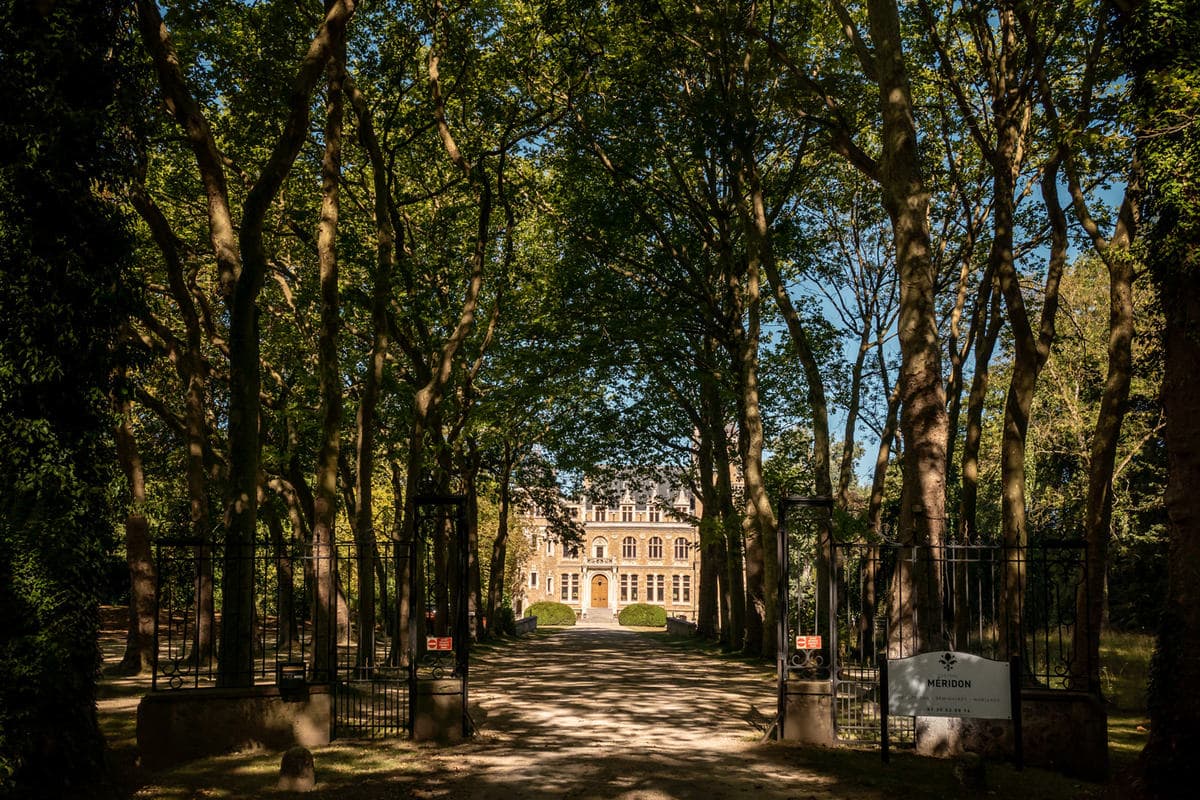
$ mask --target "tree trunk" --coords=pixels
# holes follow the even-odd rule
[[[741,527],[733,501],[730,444],[727,437],[724,411],[716,374],[705,373],[701,385],[704,415],[710,427],[714,468],[715,502],[720,524],[719,532],[721,540],[719,556],[724,566],[721,576],[721,603],[724,613],[721,630],[723,641],[733,649],[740,649],[744,644],[745,616],[745,601],[744,566]],[[706,347],[710,357],[716,347],[710,343]]]
[[[891,445],[896,433],[900,394],[898,385],[889,395],[884,427],[881,433],[873,475],[867,514],[867,526],[871,536],[871,543],[868,547],[861,588],[861,613],[858,623],[859,649],[866,655],[875,656],[876,621],[879,598],[880,544],[882,540],[882,516],[887,467],[890,459]],[[882,367],[883,360],[881,355],[880,362]]]
[[[357,557],[359,561],[359,667],[370,669],[374,663],[375,646],[374,639],[376,620],[374,571],[366,566],[377,559],[372,483],[375,459],[376,411],[380,395],[390,338],[388,306],[391,296],[391,281],[397,253],[396,232],[392,224],[387,169],[366,101],[347,76],[343,84],[359,123],[360,138],[369,156],[372,170],[376,240],[376,257],[371,304],[372,326],[372,346],[368,361],[357,417],[356,482],[358,501],[358,518],[355,528]],[[386,581],[380,579],[380,589],[386,596]],[[387,609],[387,600],[383,597],[383,608]]]
[[[274,554],[274,564],[277,581],[276,591],[278,615],[275,646],[278,653],[286,653],[290,659],[293,648],[299,643],[295,605],[295,571],[292,546],[295,540],[289,541],[284,532],[282,521],[276,503],[270,503],[267,508],[265,515]]]
[[[938,637],[941,604],[938,559],[945,535],[945,466],[948,435],[945,396],[942,384],[940,343],[936,323],[935,270],[932,264],[928,223],[929,193],[925,186],[917,144],[914,109],[903,49],[899,15],[895,0],[867,0],[868,15],[880,96],[882,149],[879,168],[884,203],[892,224],[901,289],[898,326],[901,357],[901,427],[905,443],[900,535],[902,543],[919,546],[928,555],[909,562],[902,558],[893,581],[892,610],[894,641],[888,644],[894,655],[908,655],[940,644]]]
[[[705,425],[697,432],[699,437],[697,459],[699,486],[702,504],[698,542],[700,565],[696,622],[698,633],[707,638],[713,638],[719,629],[717,593],[717,544],[721,537],[721,518],[716,496],[716,487],[713,462],[713,446],[710,423],[704,419]]]
[[[322,199],[317,235],[320,296],[320,327],[318,338],[321,439],[316,472],[312,551],[314,570],[314,602],[313,679],[318,682],[331,681],[336,646],[340,637],[335,592],[335,542],[338,474],[342,409],[342,384],[338,358],[339,316],[337,236],[338,227],[342,132],[344,121],[344,105],[342,87],[344,44],[339,42],[327,67],[325,146],[321,167]],[[373,574],[360,563],[359,576]]]
[[[511,481],[515,456],[511,444],[505,440],[499,483],[499,513],[497,533],[494,541],[491,555],[487,605],[487,615],[488,625],[491,630],[497,630],[495,621],[503,600],[504,578],[507,544],[509,534],[508,523],[510,501]]]
[[[815,492],[820,497],[833,498],[832,459],[828,408],[820,366],[813,351],[807,331],[771,258],[764,260],[767,276],[777,304],[785,321],[806,378],[813,433],[813,454],[812,467]],[[818,512],[815,517],[817,535],[814,556],[817,589],[825,594],[837,574],[836,553],[832,539],[831,514]],[[826,643],[832,643],[828,614],[818,616],[816,631]],[[866,350],[861,346],[855,368],[853,395],[857,393],[857,384]],[[845,509],[848,501],[847,488],[839,492],[839,508]],[[843,465],[846,475],[846,488],[849,482],[850,458],[845,458]],[[853,432],[853,410],[847,416],[847,430]],[[838,596],[844,598],[845,592],[837,592]]]
[[[391,642],[389,662],[391,666],[408,665],[410,654],[410,618],[413,599],[411,583],[413,566],[412,557],[413,549],[410,543],[410,500],[406,488],[407,481],[402,473],[399,460],[392,458],[391,479],[396,510],[393,525],[394,550],[393,556],[396,567],[396,590],[392,626],[390,630]]]
[[[132,418],[132,404],[126,396],[116,402],[119,421],[116,433],[117,454],[130,488],[130,502],[125,521],[126,559],[130,577],[129,618],[125,651],[118,668],[121,673],[133,675],[141,674],[153,668],[156,597],[156,578],[148,521],[144,513],[146,497],[143,464],[133,431]]]
[[[1026,575],[1025,568],[1028,533],[1026,524],[1025,461],[1027,428],[1036,382],[1048,356],[1054,335],[1059,285],[1067,254],[1066,221],[1057,197],[1058,155],[1043,168],[1042,193],[1051,227],[1052,237],[1039,329],[1035,333],[1028,318],[1012,255],[1012,227],[1014,223],[1014,205],[1012,191],[1015,162],[1012,170],[996,169],[996,228],[992,245],[998,276],[1014,340],[1012,376],[1006,400],[1001,447],[1002,533],[1005,552],[1004,578],[1002,588],[1001,638],[1008,656],[1024,655],[1023,614]],[[1005,158],[1004,148],[998,148],[998,157]]]
[[[479,559],[479,528],[478,475],[482,465],[482,458],[474,441],[469,439],[464,474],[464,490],[467,504],[466,513],[468,557],[468,616],[472,640],[478,640],[485,634],[481,620],[484,607],[481,586],[481,573]]]
[[[206,408],[208,366],[203,353],[203,330],[193,297],[196,277],[186,271],[178,250],[178,241],[166,217],[141,185],[134,187],[132,201],[139,214],[147,224],[164,260],[169,290],[185,329],[185,339],[171,356],[184,389],[184,408],[183,421],[186,450],[185,469],[189,509],[189,536],[197,541],[210,542],[211,534],[206,454],[211,453]],[[214,656],[215,616],[212,555],[211,548],[206,545],[195,549],[197,573],[195,583],[196,651],[187,656],[192,663],[209,665]]]
[[[1148,700],[1151,733],[1138,763],[1147,795],[1156,798],[1184,797],[1200,778],[1200,692],[1195,691],[1200,682],[1200,534],[1200,412],[1200,393],[1196,389],[1196,376],[1200,374],[1200,344],[1195,333],[1200,329],[1200,293],[1196,281],[1196,258],[1188,265],[1173,263],[1155,270],[1165,314],[1165,362],[1162,395],[1166,418],[1166,444],[1168,459],[1168,480],[1164,498],[1168,514],[1168,585],[1151,671]]]
[[[1140,190],[1140,170],[1135,160],[1115,234],[1102,252],[1110,282],[1110,308],[1108,354],[1108,370],[1092,441],[1084,522],[1084,537],[1087,544],[1085,578],[1076,592],[1076,619],[1085,622],[1073,628],[1072,677],[1076,687],[1100,693],[1100,637],[1106,622],[1107,569],[1113,499],[1112,484],[1116,453],[1127,405],[1133,368],[1132,357],[1132,340],[1135,332],[1133,286],[1137,262],[1130,249],[1135,234]]]
[[[1000,296],[993,292],[989,301],[988,321],[977,330],[978,338],[974,346],[974,366],[971,386],[968,397],[967,416],[961,462],[961,486],[958,528],[958,539],[960,544],[981,544],[977,527],[977,509],[979,470],[979,456],[982,440],[982,422],[988,386],[990,360],[1003,323]]]

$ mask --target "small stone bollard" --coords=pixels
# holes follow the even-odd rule
[[[285,791],[308,792],[316,788],[314,758],[308,748],[296,746],[286,751],[282,758],[277,788]]]

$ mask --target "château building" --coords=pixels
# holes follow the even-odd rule
[[[572,606],[579,618],[594,621],[610,621],[625,607],[639,602],[663,606],[668,616],[696,619],[698,580],[698,528],[688,520],[699,517],[699,502],[689,489],[673,489],[668,483],[646,484],[621,479],[594,498],[587,495],[566,504],[568,514],[583,525],[584,534],[581,545],[565,545],[547,533],[547,521],[540,509],[527,509],[523,525],[532,553],[520,572],[513,600],[518,617],[531,604],[548,599]]]

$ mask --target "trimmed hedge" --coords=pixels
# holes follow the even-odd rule
[[[549,601],[543,601],[531,605],[525,612],[525,617],[537,617],[539,626],[572,626],[576,624],[576,616],[574,610],[565,604]]]
[[[666,626],[666,610],[661,606],[646,604],[633,604],[622,609],[618,617],[619,624],[625,626],[662,627]]]

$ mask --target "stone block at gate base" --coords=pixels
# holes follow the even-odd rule
[[[1075,777],[1100,781],[1108,775],[1107,724],[1106,713],[1100,698],[1086,693],[1025,688],[1022,692],[1021,706],[1024,764],[1045,767]],[[1014,752],[1013,730],[1010,721],[932,717],[917,717],[915,739],[916,751],[924,756],[952,757],[971,752],[990,758],[1011,758]]]
[[[418,680],[416,695],[412,703],[413,723],[413,739],[417,741],[434,741],[444,743],[455,743],[464,740],[463,724],[464,712],[461,682],[457,679]]]
[[[158,692],[145,696],[137,708],[137,740],[143,766],[153,769],[221,753],[255,749],[284,750],[298,745],[310,748],[329,744],[332,724],[332,697],[326,685],[308,685],[304,691],[282,694],[276,686],[260,686],[241,689],[194,689]]]
[[[829,680],[791,680],[786,683],[787,703],[783,739],[824,746],[832,746],[836,743],[833,725],[832,686]]]

